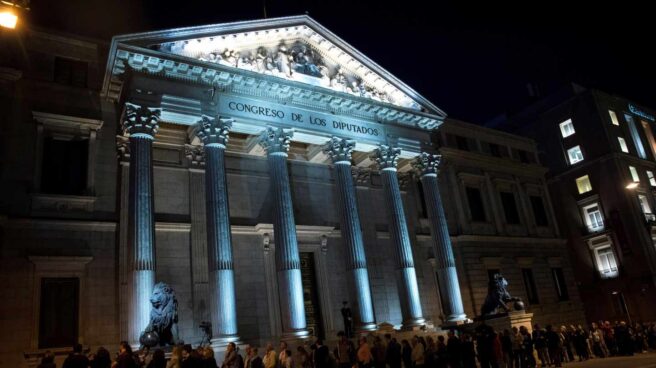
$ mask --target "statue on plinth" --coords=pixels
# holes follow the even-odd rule
[[[490,281],[488,285],[488,293],[484,303],[481,309],[481,315],[482,317],[495,315],[501,313],[506,313],[511,311],[511,308],[507,304],[514,301],[513,308],[515,310],[524,310],[524,305],[521,299],[519,298],[512,297],[507,290],[508,282],[502,275],[497,273]]]
[[[155,285],[150,300],[152,306],[150,314],[150,321],[141,336],[140,341],[143,346],[151,347],[158,344],[162,346],[181,344],[178,333],[178,304],[177,299],[173,290],[168,284],[159,282]]]

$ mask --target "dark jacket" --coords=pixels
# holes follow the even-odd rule
[[[251,359],[250,364],[250,368],[264,368],[263,361],[261,357],[257,356],[255,358]]]
[[[129,354],[125,353],[118,355],[116,368],[138,368],[137,364],[133,356]]]
[[[89,364],[89,360],[88,359],[85,355],[78,353],[71,353],[66,359],[63,364],[62,368],[88,368]]]

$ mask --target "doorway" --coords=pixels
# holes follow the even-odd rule
[[[303,287],[304,306],[306,317],[307,328],[311,335],[324,339],[324,329],[322,323],[322,318],[319,300],[319,291],[317,285],[317,280],[314,256],[314,252],[301,252],[300,254],[302,283]]]

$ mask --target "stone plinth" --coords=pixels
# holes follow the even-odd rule
[[[519,328],[520,326],[524,326],[528,329],[529,333],[532,333],[532,321],[533,313],[528,313],[524,311],[513,311],[501,316],[485,319],[485,323],[493,328],[497,332],[502,332],[506,329],[511,330],[513,326]]]

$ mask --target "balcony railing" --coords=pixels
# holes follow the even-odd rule
[[[606,279],[617,277],[619,274],[618,269],[617,267],[614,267],[606,269],[599,270],[599,271],[601,278]]]

